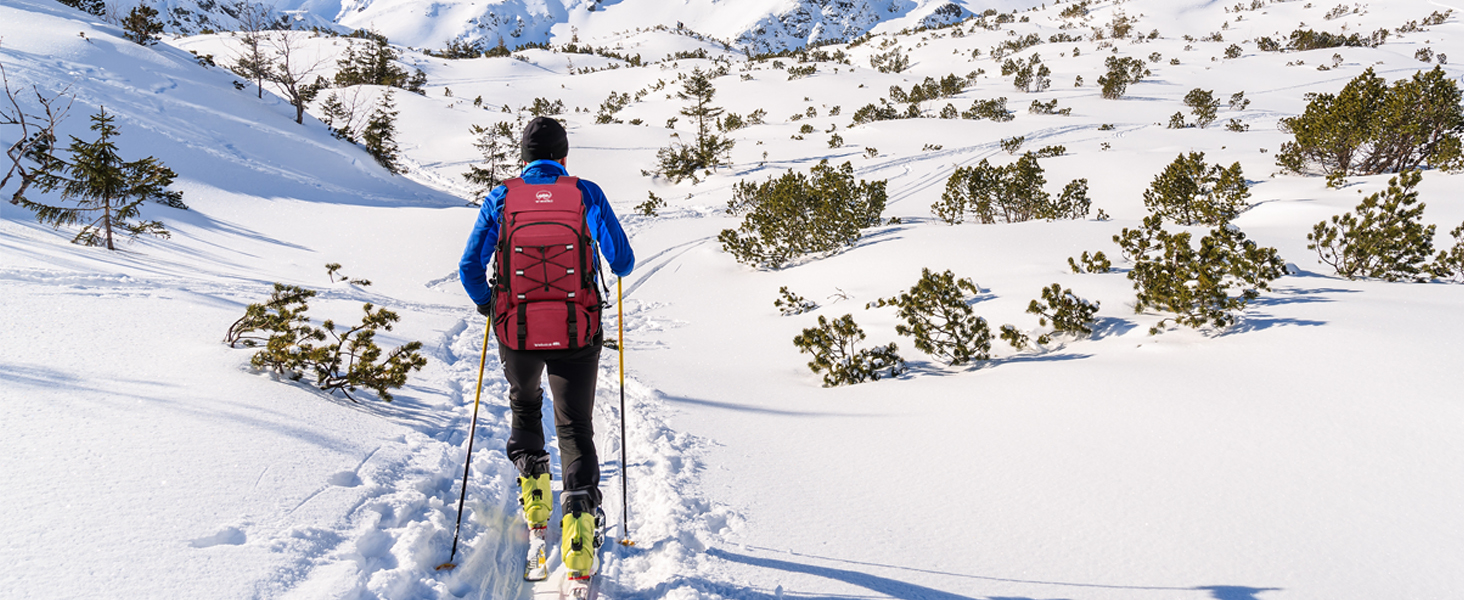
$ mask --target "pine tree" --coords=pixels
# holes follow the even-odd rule
[[[163,25],[158,19],[158,11],[144,3],[132,8],[121,23],[124,30],[124,37],[130,41],[145,46],[155,45],[160,39],[159,35],[163,30]]]
[[[483,159],[481,165],[470,165],[469,170],[461,175],[470,183],[475,186],[475,203],[504,181],[517,175],[519,162],[515,153],[519,146],[514,125],[504,121],[487,126],[471,125],[470,132],[477,137],[474,145],[482,155]]]
[[[1226,224],[1213,229],[1199,241],[1199,249],[1191,245],[1191,232],[1171,233],[1165,230],[1162,216],[1152,215],[1144,218],[1142,229],[1125,228],[1112,239],[1135,264],[1127,275],[1137,293],[1135,312],[1156,309],[1174,313],[1172,319],[1182,325],[1197,328],[1209,326],[1219,329],[1227,328],[1238,320],[1238,314],[1264,290],[1268,290],[1271,281],[1285,274],[1285,266],[1274,248],[1261,247],[1251,241],[1234,225]],[[1150,330],[1151,335],[1160,332],[1172,318],[1166,318]]]
[[[824,159],[806,175],[792,170],[760,184],[747,181],[737,183],[727,209],[734,214],[746,214],[738,230],[725,229],[717,236],[724,249],[740,262],[762,268],[777,269],[802,256],[833,252],[852,245],[862,236],[861,230],[879,224],[887,201],[886,181],[865,182],[854,178],[852,165],[847,162],[835,168]]]
[[[337,93],[332,92],[321,105],[321,119],[335,138],[356,144],[353,121],[355,117],[354,112],[343,103]]]
[[[679,99],[691,102],[688,106],[680,110],[680,114],[689,118],[696,125],[696,136],[691,146],[678,141],[667,147],[659,150],[657,156],[661,173],[676,183],[686,179],[697,180],[698,173],[705,170],[713,170],[730,160],[730,153],[735,143],[730,137],[720,135],[714,131],[723,112],[722,108],[711,105],[716,90],[711,81],[712,73],[706,72],[697,67],[683,83],[683,90],[676,93]]]
[[[1388,190],[1366,197],[1354,210],[1316,224],[1308,237],[1308,248],[1317,251],[1321,261],[1333,267],[1338,275],[1351,279],[1370,277],[1391,281],[1405,280],[1424,281],[1429,273],[1428,261],[1433,251],[1434,225],[1424,226],[1421,221],[1425,205],[1418,202],[1418,194],[1415,188],[1421,180],[1421,171],[1410,170],[1390,179]]]
[[[975,360],[988,360],[992,336],[985,319],[975,315],[967,298],[967,294],[974,296],[979,293],[978,287],[968,278],[956,278],[952,271],[935,274],[925,267],[920,280],[907,291],[896,296],[871,303],[870,307],[894,306],[899,309],[898,316],[906,322],[896,326],[897,334],[914,337],[915,348],[955,366]]]
[[[1145,67],[1141,59],[1130,57],[1122,57],[1108,56],[1105,61],[1107,71],[1105,75],[1099,77],[1098,81],[1102,89],[1102,97],[1109,99],[1120,99],[1130,84],[1135,83],[1150,75],[1150,71]]]
[[[50,173],[37,184],[46,191],[60,190],[61,200],[75,202],[75,207],[57,207],[22,199],[21,205],[36,211],[38,220],[55,228],[82,223],[82,228],[72,241],[86,246],[104,246],[109,250],[115,250],[114,237],[119,234],[132,239],[142,234],[168,238],[170,234],[160,221],[133,221],[139,216],[141,204],[150,199],[172,207],[184,208],[181,192],[165,190],[177,175],[153,157],[127,162],[119,156],[113,138],[119,135],[113,124],[114,118],[103,109],[91,117],[91,129],[100,135],[96,142],[87,142],[73,136],[68,149],[72,156],[71,163],[55,165],[64,167],[64,173]]]
[[[815,359],[807,364],[814,373],[823,373],[823,386],[828,387],[898,376],[907,370],[904,359],[899,356],[897,345],[893,343],[871,349],[860,349],[857,344],[866,338],[866,334],[854,321],[851,315],[847,314],[831,323],[823,316],[818,316],[818,328],[806,328],[792,340],[801,353],[812,353]]]
[[[1315,167],[1335,180],[1354,174],[1366,175],[1399,172],[1427,165],[1442,169],[1457,169],[1464,165],[1464,145],[1460,142],[1464,129],[1464,94],[1440,67],[1415,73],[1412,78],[1399,80],[1390,86],[1370,68],[1352,80],[1338,94],[1307,94],[1309,102],[1302,116],[1281,119],[1280,129],[1295,136],[1293,140],[1285,143],[1277,157],[1278,166],[1301,174]]]
[[[1087,337],[1093,333],[1094,316],[1101,305],[1097,302],[1091,302],[1075,295],[1071,289],[1063,289],[1059,284],[1055,283],[1041,291],[1042,301],[1034,300],[1030,302],[1026,312],[1039,316],[1039,323],[1045,327],[1050,323],[1057,332],[1071,334],[1078,337]]]
[[[1211,91],[1194,88],[1184,98],[1185,105],[1189,107],[1196,118],[1195,125],[1202,129],[1206,128],[1215,121],[1218,115],[1219,101]]]
[[[272,72],[272,61],[264,49],[266,38],[263,32],[269,27],[269,8],[261,4],[253,2],[240,2],[236,7],[240,33],[240,43],[242,51],[233,64],[229,67],[231,71],[248,80],[255,82],[257,90],[257,96],[262,99],[263,85]]]
[[[359,35],[368,39],[366,44],[348,44],[345,53],[337,62],[339,69],[334,77],[334,81],[337,86],[344,87],[354,85],[377,85],[401,88],[419,94],[424,93],[422,87],[425,83],[425,74],[419,70],[411,75],[395,63],[400,56],[396,50],[391,47],[387,38],[366,30]]]
[[[394,175],[398,175],[405,172],[398,163],[400,155],[396,141],[395,119],[398,113],[394,108],[391,91],[382,95],[376,108],[364,127],[361,135],[363,144],[368,152],[381,166]]]
[[[1177,222],[1182,225],[1221,225],[1235,218],[1245,207],[1250,195],[1238,161],[1228,168],[1206,164],[1204,152],[1192,152],[1187,155],[1181,154],[1156,177],[1144,194],[1144,202],[1152,213]]]

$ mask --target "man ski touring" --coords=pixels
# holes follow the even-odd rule
[[[603,335],[600,325],[603,281],[598,253],[603,255],[615,276],[626,277],[634,268],[634,256],[624,232],[599,185],[569,176],[566,168],[569,146],[565,128],[553,118],[539,117],[527,123],[521,141],[522,175],[493,189],[484,200],[460,263],[460,279],[478,311],[491,320],[508,389],[513,421],[506,454],[519,470],[520,502],[539,553],[537,566],[532,555],[525,578],[544,579],[543,544],[552,514],[551,468],[541,421],[542,400],[541,378],[547,369],[563,477],[561,541],[562,561],[573,577],[593,576],[602,520],[599,461],[593,438],[592,416]]]

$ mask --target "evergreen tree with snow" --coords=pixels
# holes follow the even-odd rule
[[[132,8],[121,23],[124,30],[124,37],[130,41],[145,46],[155,45],[160,39],[159,34],[163,33],[163,25],[158,19],[158,11],[144,3]]]
[[[70,163],[57,162],[62,171],[49,173],[37,184],[46,192],[59,190],[62,201],[72,202],[73,206],[54,206],[22,199],[20,205],[35,211],[39,222],[58,228],[81,223],[82,227],[72,242],[88,246],[104,246],[109,250],[115,250],[115,237],[119,235],[134,238],[143,234],[167,238],[171,235],[160,221],[137,221],[142,203],[151,200],[177,208],[185,208],[181,192],[166,190],[177,175],[154,157],[125,162],[120,156],[114,138],[120,134],[113,124],[115,118],[103,109],[91,117],[93,129],[100,137],[92,143],[73,137],[68,149],[72,156]]]
[[[367,44],[348,44],[344,55],[337,61],[338,71],[334,77],[334,82],[337,86],[344,87],[354,85],[377,85],[401,88],[417,93],[423,93],[422,87],[426,82],[425,73],[419,70],[412,75],[395,63],[400,56],[396,50],[391,47],[386,37],[369,31],[362,31],[359,36],[367,38]]]
[[[400,155],[395,138],[396,133],[395,120],[398,112],[394,110],[393,94],[389,91],[382,95],[377,107],[365,125],[361,134],[362,142],[366,149],[380,165],[394,175],[402,174],[405,170],[399,165]]]
[[[1214,96],[1212,91],[1195,88],[1184,97],[1184,104],[1190,108],[1196,119],[1195,125],[1202,129],[1206,128],[1217,119],[1220,101]]]
[[[1217,165],[1207,165],[1203,151],[1180,155],[1157,176],[1143,195],[1144,203],[1152,213],[1188,226],[1197,225],[1217,226],[1228,222],[1244,211],[1250,194],[1239,163],[1234,163],[1228,168]]]
[[[517,158],[519,139],[516,131],[523,128],[505,121],[495,123],[489,126],[471,125],[470,132],[477,137],[473,145],[481,152],[483,158],[481,164],[469,165],[469,170],[462,175],[467,182],[474,185],[474,204],[505,180],[517,176],[519,165]]]
[[[916,348],[953,366],[989,359],[992,335],[985,319],[974,314],[968,296],[976,296],[980,290],[973,281],[967,278],[957,278],[951,270],[938,274],[925,267],[920,280],[907,291],[891,298],[876,300],[870,307],[893,306],[899,308],[898,315],[905,323],[896,326],[897,334],[913,337]]]
[[[269,15],[269,8],[261,4],[253,2],[240,2],[236,7],[240,33],[239,39],[242,50],[233,64],[228,67],[232,72],[255,83],[258,97],[262,99],[264,82],[269,78],[272,68],[271,59],[264,49],[266,39],[263,32],[270,26]]]
[[[723,108],[711,105],[716,91],[711,79],[712,73],[702,71],[698,66],[683,83],[683,89],[676,94],[677,98],[691,103],[679,112],[696,125],[696,135],[691,145],[677,141],[671,146],[659,150],[657,156],[661,173],[676,183],[686,179],[697,180],[698,172],[715,169],[730,160],[730,153],[735,143],[731,138],[717,133],[715,129],[723,112]]]
[[[1331,217],[1330,221],[1318,222],[1308,236],[1308,248],[1317,252],[1321,261],[1333,267],[1338,275],[1351,279],[1367,277],[1393,281],[1405,280],[1424,281],[1432,271],[1428,262],[1433,250],[1434,225],[1424,226],[1421,220],[1425,205],[1419,202],[1416,187],[1422,179],[1422,171],[1410,170],[1390,179],[1388,189],[1368,196],[1353,211]]]

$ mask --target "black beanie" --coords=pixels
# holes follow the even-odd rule
[[[528,123],[524,130],[521,142],[521,158],[526,162],[545,159],[552,160],[558,160],[566,157],[569,149],[566,131],[558,121],[552,118],[540,116],[535,118]]]

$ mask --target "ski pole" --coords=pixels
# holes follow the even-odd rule
[[[486,325],[480,362],[470,433],[462,485],[452,548],[449,561],[435,567],[437,571],[450,570],[458,566],[453,562],[459,540],[461,521],[467,488],[476,427],[476,420],[483,383],[484,372],[486,363],[487,346],[492,330],[492,319],[488,318]]]
[[[620,278],[617,278],[618,339],[617,346],[619,357],[620,418],[621,432],[621,457],[622,503],[623,512],[622,523],[622,536],[619,543],[624,546],[633,546],[634,542],[628,538],[628,521],[629,517],[628,490],[629,466],[627,462],[626,437],[625,384],[625,371],[624,356],[625,352],[624,333],[623,288]]]

